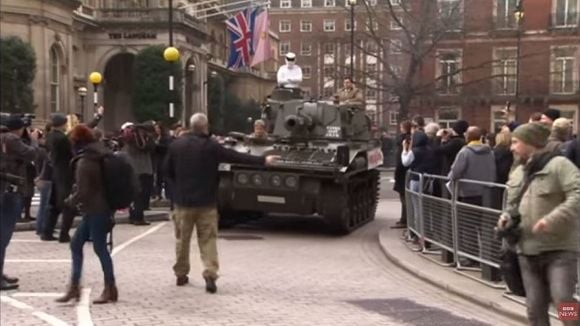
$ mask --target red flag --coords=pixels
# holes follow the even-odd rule
[[[269,16],[267,10],[263,10],[262,12],[258,14],[254,31],[254,40],[257,40],[257,43],[255,47],[255,52],[251,64],[252,67],[271,58],[271,48],[269,34]]]

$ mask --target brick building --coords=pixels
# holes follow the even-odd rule
[[[460,117],[491,131],[506,121],[506,102],[511,102],[509,118],[515,117],[524,123],[532,113],[550,107],[561,109],[563,115],[573,120],[576,132],[579,128],[580,84],[580,0],[522,0],[523,19],[518,21],[514,15],[519,0],[437,0],[437,6],[432,15],[445,15],[447,11],[454,11],[453,24],[422,61],[417,75],[418,83],[429,86],[412,98],[410,114],[418,113],[447,127]],[[280,40],[280,54],[290,51],[297,53],[307,76],[304,85],[312,94],[327,95],[338,87],[336,80],[348,73],[350,14],[346,0],[274,0],[272,4],[272,29],[278,29]],[[359,48],[355,61],[356,68],[361,70],[360,83],[367,86],[366,94],[369,112],[378,112],[376,121],[391,132],[395,130],[397,122],[397,97],[387,88],[374,89],[367,78],[370,74],[381,85],[395,72],[404,76],[408,67],[410,49],[405,47],[405,37],[398,38],[402,28],[392,21],[378,21],[380,37],[385,37],[384,43],[377,45],[378,51],[365,51],[374,45],[368,41],[369,20],[365,8],[376,10],[390,10],[384,0],[359,0],[356,9],[356,41]],[[405,0],[391,0],[395,14],[414,16],[401,25],[413,32],[418,28],[411,21],[421,24],[420,7],[426,3],[416,0],[407,0],[408,6],[397,11],[397,6],[405,6]],[[329,60],[327,53],[334,53],[334,61]],[[381,16],[388,20],[391,14]],[[518,37],[520,53],[518,57]]]

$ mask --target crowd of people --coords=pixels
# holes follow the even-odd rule
[[[410,121],[401,121],[394,190],[399,193],[402,207],[401,217],[393,228],[407,228],[406,189],[406,178],[408,170],[412,172],[408,186],[411,191],[428,193],[434,196],[451,198],[454,194],[450,189],[459,180],[472,180],[480,183],[462,183],[458,188],[456,201],[482,207],[487,188],[481,185],[494,183],[507,185],[507,203],[503,205],[503,190],[492,195],[491,206],[504,212],[498,218],[496,232],[507,239],[508,246],[503,250],[513,250],[521,271],[520,276],[526,298],[530,325],[549,325],[549,306],[576,302],[573,296],[577,278],[577,261],[580,207],[580,137],[573,135],[573,126],[571,120],[561,117],[557,109],[548,109],[544,112],[532,115],[528,123],[519,125],[513,121],[505,125],[494,135],[486,135],[482,129],[463,120],[458,121],[449,129],[442,129],[435,122],[425,125],[423,117],[417,116]],[[473,223],[469,225],[458,225],[460,242],[476,248],[480,243]],[[451,187],[437,182],[420,182],[420,174],[442,175],[449,179]],[[478,264],[467,259],[458,261],[462,265],[473,266]],[[415,208],[409,212],[419,212],[416,198],[412,197],[411,204]],[[481,217],[472,216],[474,220]]]
[[[2,137],[1,222],[1,231],[0,272],[2,276],[1,290],[13,290],[19,288],[18,279],[4,274],[4,259],[16,222],[22,211],[22,200],[26,195],[26,183],[30,178],[27,168],[29,163],[38,167],[36,182],[41,198],[37,219],[37,233],[43,241],[70,242],[72,261],[71,278],[65,294],[56,301],[62,303],[80,299],[84,244],[90,240],[101,263],[105,285],[101,296],[92,302],[99,304],[117,302],[119,294],[115,281],[113,262],[107,247],[107,235],[112,231],[117,206],[111,202],[111,169],[121,167],[106,159],[114,156],[129,166],[131,178],[127,181],[127,189],[132,195],[127,204],[130,223],[136,225],[150,225],[145,219],[144,211],[148,210],[151,198],[158,198],[165,193],[170,199],[177,243],[175,271],[177,286],[188,284],[190,240],[196,227],[202,261],[205,267],[202,275],[206,282],[206,292],[216,293],[219,266],[216,246],[218,220],[216,202],[218,164],[224,162],[237,162],[249,164],[270,164],[276,160],[275,156],[258,157],[240,153],[222,146],[216,137],[210,136],[207,116],[200,113],[191,116],[191,129],[175,128],[172,133],[165,133],[161,125],[153,122],[138,124],[128,122],[121,126],[119,134],[113,139],[106,139],[97,127],[104,111],[100,108],[93,121],[83,125],[77,118],[56,113],[51,116],[46,138],[41,139],[39,130],[31,131],[26,142],[22,137],[27,128],[17,116],[8,120]],[[256,121],[254,137],[265,137],[263,121]],[[83,216],[71,240],[69,234],[74,217]],[[54,232],[58,217],[62,216],[59,237],[55,237]],[[115,193],[113,197],[121,197],[125,194]],[[5,176],[15,176],[11,181]]]

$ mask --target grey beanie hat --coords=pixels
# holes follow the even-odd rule
[[[61,113],[52,113],[50,117],[51,125],[54,127],[59,127],[65,125],[67,122],[68,121],[67,116]]]
[[[540,123],[535,122],[531,123],[524,124],[516,128],[513,134],[513,137],[516,138],[525,143],[533,146],[537,148],[541,148],[545,147],[548,141],[551,131],[548,127]]]

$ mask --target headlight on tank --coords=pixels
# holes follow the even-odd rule
[[[285,178],[285,185],[290,188],[295,188],[297,186],[298,180],[296,176],[289,176]]]
[[[271,177],[270,181],[271,185],[275,186],[276,187],[280,187],[282,184],[282,179],[279,175],[275,175]]]
[[[237,181],[238,183],[243,185],[248,184],[249,179],[248,175],[244,173],[241,173],[237,175]]]
[[[262,176],[258,174],[254,174],[252,177],[252,183],[257,186],[262,186],[263,184],[263,178]]]

